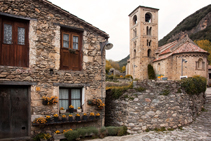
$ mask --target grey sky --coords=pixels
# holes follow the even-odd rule
[[[158,35],[160,40],[173,29],[178,24],[186,17],[198,10],[210,4],[211,2],[210,0],[48,0],[75,15],[80,18],[88,22],[109,34],[110,35],[109,42],[113,43],[114,47],[110,50],[106,52],[106,59],[111,59],[117,61],[122,59],[126,57],[129,53],[129,19],[128,15],[136,8],[140,5],[145,6],[161,9],[159,11],[159,19],[158,28],[159,26]]]

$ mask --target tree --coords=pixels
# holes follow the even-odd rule
[[[126,67],[124,65],[122,68],[122,72],[125,72],[126,71]]]
[[[156,77],[155,78],[155,73],[153,68],[151,64],[148,64],[148,78],[151,79],[155,79]]]
[[[210,53],[208,57],[208,62],[210,66],[211,64],[211,42],[208,40],[195,40],[194,42],[201,48],[205,50],[209,53]]]
[[[112,67],[109,61],[107,59],[106,62],[106,66],[105,67],[107,75],[109,71]]]

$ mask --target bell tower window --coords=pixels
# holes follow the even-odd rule
[[[133,18],[133,24],[134,26],[137,22],[137,18],[136,14]]]
[[[152,17],[151,12],[150,14],[149,12],[145,14],[145,22],[151,23],[152,21]]]

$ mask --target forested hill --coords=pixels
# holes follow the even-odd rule
[[[127,65],[127,61],[130,57],[130,55],[129,55],[116,63],[120,64],[119,65],[121,69],[122,67]]]
[[[197,11],[186,18],[181,22],[168,34],[162,39],[159,42],[159,46],[161,46],[165,44],[179,39],[185,35],[186,34],[193,40],[206,40],[204,39],[211,41],[211,4]]]

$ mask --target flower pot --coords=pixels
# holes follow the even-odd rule
[[[82,112],[82,109],[77,109],[77,112],[80,113]]]
[[[76,121],[80,121],[80,116],[76,116]]]
[[[72,122],[73,121],[73,117],[69,117],[69,122]]]
[[[62,121],[65,122],[66,120],[66,118],[62,118]]]
[[[90,116],[89,118],[90,120],[94,120],[94,116]]]
[[[82,119],[83,120],[87,120],[87,116],[83,116]]]
[[[51,121],[50,117],[49,119],[46,119],[47,123],[50,123]]]
[[[58,117],[54,117],[54,122],[58,122]]]
[[[73,113],[74,111],[73,107],[72,109],[71,107],[69,110],[70,113]]]
[[[43,100],[42,103],[43,105],[47,105],[48,103],[48,101],[47,100]]]
[[[66,109],[62,110],[60,110],[61,115],[62,114],[66,113]]]
[[[96,119],[100,119],[100,116],[96,116]]]

